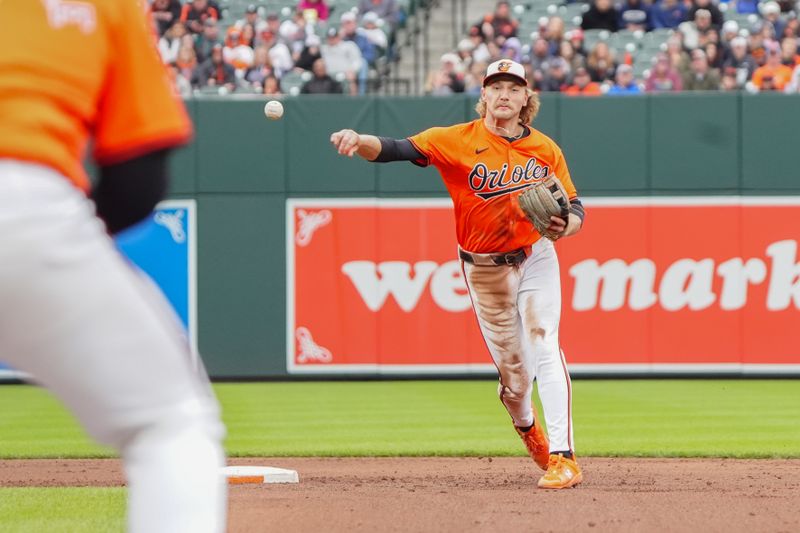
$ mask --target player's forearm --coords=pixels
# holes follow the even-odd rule
[[[561,237],[565,237],[573,235],[579,232],[582,226],[582,220],[575,213],[569,213],[567,226],[561,236]]]
[[[380,153],[382,148],[380,140],[375,135],[359,134],[358,151],[357,149],[356,154],[369,161],[372,161],[376,159]]]

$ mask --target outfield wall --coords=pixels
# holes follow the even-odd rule
[[[661,364],[715,364],[688,369],[736,373],[759,371],[752,364],[800,365],[800,335],[785,325],[800,323],[800,289],[794,285],[790,249],[798,240],[796,207],[771,208],[779,199],[800,195],[800,180],[796,152],[796,126],[800,121],[800,98],[790,95],[684,94],[671,96],[580,99],[545,94],[536,126],[561,144],[578,190],[590,205],[583,247],[565,240],[562,262],[575,261],[565,272],[563,337],[570,361],[583,361],[585,372],[609,367],[596,365],[613,361],[619,371],[665,371]],[[300,199],[323,202],[357,200],[378,206],[389,199],[431,199],[437,207],[446,196],[436,171],[405,164],[376,165],[337,156],[329,144],[330,132],[344,127],[400,138],[428,127],[472,119],[474,98],[364,98],[319,97],[286,100],[284,120],[266,121],[261,110],[265,101],[191,100],[187,104],[197,129],[196,141],[173,158],[173,198],[197,200],[198,345],[212,377],[273,377],[297,370],[298,343],[287,277],[293,277],[291,225],[299,221],[297,212],[287,212],[287,201]],[[602,291],[593,310],[574,309],[569,269],[582,261],[599,260],[605,244],[616,245],[641,238],[615,258],[652,260],[655,276],[649,294],[657,296],[654,305],[633,312],[629,302],[617,309],[601,309]],[[685,308],[664,309],[660,293],[665,273],[676,262],[689,259],[674,274],[700,291],[713,294],[714,301],[686,299]],[[473,339],[455,354],[468,359],[460,371],[491,372],[476,340],[465,333],[458,338]],[[440,226],[419,233],[419,240],[435,232],[437,269],[453,258],[454,245]],[[585,335],[585,324],[594,324],[611,333],[601,346]],[[386,224],[374,241],[395,242],[405,229]],[[696,332],[685,335],[694,320],[726,343],[716,345]],[[782,288],[790,293],[786,307],[769,309],[767,299]],[[722,309],[723,283],[728,280],[727,305],[746,292],[747,302],[736,309]],[[364,309],[340,308],[330,310],[331,321]],[[369,360],[358,372],[371,374],[387,371]],[[600,215],[602,203],[623,204],[611,216]],[[441,327],[418,339],[417,347],[443,332]],[[647,197],[668,197],[667,205],[652,207]],[[340,234],[335,242],[357,242],[359,234]],[[649,224],[655,212],[668,218],[656,226]],[[690,203],[713,204],[681,210],[686,195]],[[341,265],[333,264],[326,275],[342,274]],[[406,261],[427,261],[415,251]],[[316,337],[315,343],[324,349],[327,341]],[[449,289],[458,297],[457,279]],[[399,306],[391,295],[386,306]],[[472,313],[459,309],[466,322]],[[670,217],[681,219],[672,230]],[[420,337],[420,329],[403,330]],[[321,256],[327,261],[337,248]],[[798,367],[779,366],[777,372]],[[779,266],[782,278],[772,275]],[[653,248],[667,242],[664,251]]]

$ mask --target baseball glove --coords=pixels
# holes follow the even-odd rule
[[[551,174],[544,179],[525,190],[518,198],[519,206],[541,235],[552,240],[558,239],[561,234],[552,232],[548,228],[551,223],[551,216],[557,216],[567,221],[569,213],[570,205],[567,193],[560,181],[555,175]]]

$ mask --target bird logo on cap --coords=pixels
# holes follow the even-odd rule
[[[503,73],[507,72],[511,69],[512,65],[512,63],[511,62],[503,61],[498,64],[498,71]]]

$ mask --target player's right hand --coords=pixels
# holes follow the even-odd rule
[[[358,133],[350,129],[344,129],[332,134],[330,139],[332,143],[337,150],[339,154],[351,157],[356,153],[360,145],[360,137]]]

